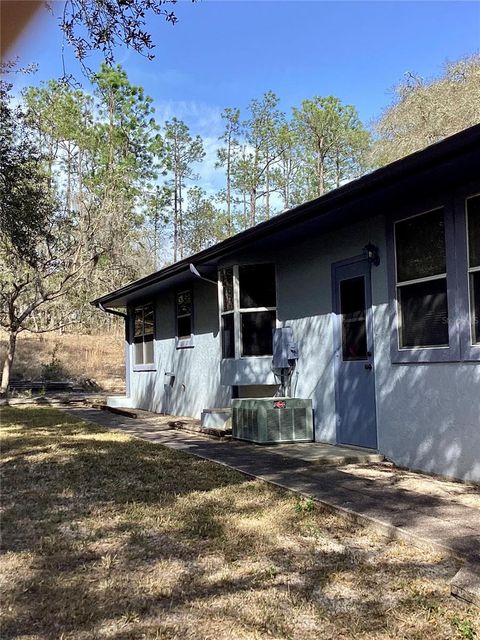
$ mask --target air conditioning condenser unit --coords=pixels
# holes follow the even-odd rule
[[[313,440],[313,424],[312,401],[309,399],[268,397],[270,398],[251,398],[233,399],[232,404],[232,434],[234,438],[262,444],[288,442],[309,442]]]

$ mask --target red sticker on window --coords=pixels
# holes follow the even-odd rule
[[[286,407],[286,401],[282,400],[277,400],[279,401],[274,401],[274,408],[281,409],[287,408]]]

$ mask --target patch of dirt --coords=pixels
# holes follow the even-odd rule
[[[480,486],[466,483],[450,481],[397,468],[388,463],[379,463],[377,464],[351,464],[341,467],[343,472],[356,476],[373,480],[380,485],[384,484],[389,486],[393,485],[401,489],[446,498],[453,502],[480,509]]]

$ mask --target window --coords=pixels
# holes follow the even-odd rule
[[[147,305],[135,307],[133,311],[134,323],[134,365],[146,365],[154,363],[154,312],[152,303]]]
[[[468,259],[467,263],[469,284],[470,316],[471,334],[471,344],[480,345],[480,195],[468,198],[466,207],[467,219],[467,249]]]
[[[234,278],[233,267],[220,270],[220,285],[222,297],[221,302],[222,315],[221,318],[222,342],[222,358],[235,358],[234,301]]]
[[[477,182],[437,197],[430,210],[391,221],[387,238],[389,246],[389,271],[391,308],[393,328],[391,340],[391,354],[393,362],[480,361],[480,196]]]
[[[398,345],[400,349],[436,348],[449,346],[449,335],[445,230],[445,217],[443,208],[395,222],[396,283],[398,315]]]
[[[189,290],[186,291],[178,292],[176,296],[176,348],[184,348],[193,347],[193,323],[192,319],[193,313],[192,292]]]
[[[365,279],[363,275],[359,277],[351,278],[340,282],[340,303],[342,322],[342,357],[343,361],[351,361],[364,360],[368,359],[367,348],[367,319],[365,293]]]
[[[273,352],[273,332],[276,326],[276,297],[275,266],[270,263],[260,265],[244,265],[226,268],[221,270],[219,276],[221,297],[222,358],[227,358],[259,356],[270,356]]]

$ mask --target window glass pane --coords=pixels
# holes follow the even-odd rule
[[[364,279],[362,276],[342,281],[340,284],[340,305],[342,317],[342,352],[344,361],[355,360],[362,360],[367,359],[366,309],[365,298],[365,286]]]
[[[192,332],[191,327],[191,316],[185,316],[177,318],[177,337],[180,338],[190,337]]]
[[[222,315],[222,358],[235,358],[235,346],[234,323],[234,313]]]
[[[398,288],[398,295],[401,317],[400,347],[448,346],[449,339],[448,328],[447,282],[445,278],[404,286]]]
[[[137,339],[134,343],[134,360],[135,364],[143,364],[143,340],[141,339]]]
[[[470,285],[471,307],[472,329],[472,333],[473,343],[478,344],[480,343],[480,272],[476,271],[470,275]]]
[[[186,292],[181,292],[177,294],[177,315],[187,315],[191,314],[192,310],[192,297],[190,291],[184,291]]]
[[[396,223],[395,228],[396,255],[397,265],[397,281],[400,282],[446,273],[445,237],[443,209],[437,210]]]
[[[276,307],[275,268],[271,263],[267,265],[251,265],[239,267],[240,304],[240,308],[265,307]]]
[[[146,337],[143,343],[144,349],[144,364],[150,364],[154,362],[154,345],[153,336],[149,336],[151,337]]]
[[[234,300],[233,277],[233,268],[227,268],[220,271],[220,277],[222,285],[223,293],[223,311],[229,311],[233,310],[234,306]]]
[[[241,313],[241,320],[242,350],[242,356],[251,356],[272,355],[273,351],[273,333],[276,323],[276,311],[266,311],[264,312]]]
[[[142,336],[143,334],[143,308],[139,307],[141,308],[136,308],[134,311],[134,336]]]
[[[471,267],[475,267],[480,266],[480,196],[476,196],[467,200],[468,223],[469,265]]]
[[[144,334],[154,334],[154,314],[152,305],[144,306]]]

